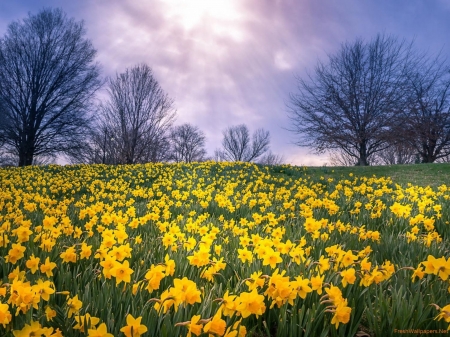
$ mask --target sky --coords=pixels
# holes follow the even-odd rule
[[[245,123],[251,132],[259,128],[269,130],[271,137],[271,152],[283,156],[285,164],[317,166],[330,164],[329,154],[317,155],[310,149],[297,146],[295,134],[289,131],[290,121],[288,117],[290,94],[296,94],[298,79],[313,73],[318,60],[326,62],[328,56],[337,52],[342,44],[360,38],[370,40],[380,32],[413,42],[417,49],[433,55],[440,52],[450,58],[450,0],[208,0],[84,0],[68,1],[46,0],[0,0],[0,36],[4,35],[10,22],[20,20],[45,8],[60,8],[77,21],[84,20],[86,36],[97,50],[97,60],[101,66],[103,77],[113,76],[141,63],[149,65],[162,88],[174,100],[177,113],[176,125],[190,123],[199,127],[205,134],[208,154],[212,156],[215,149],[220,148],[224,128]]]

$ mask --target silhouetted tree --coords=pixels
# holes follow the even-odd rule
[[[383,150],[378,152],[375,156],[374,163],[378,165],[388,165],[411,164],[415,164],[417,157],[417,151],[413,148],[406,142],[398,142]]]
[[[73,151],[68,157],[69,161],[73,164],[85,163],[92,164],[119,164],[119,154],[116,150],[116,146],[115,133],[108,128],[110,127],[100,120],[99,115],[93,118],[95,119],[91,126],[88,134],[82,147],[78,148],[77,151]]]
[[[163,91],[149,66],[142,64],[126,70],[123,74],[117,74],[115,79],[110,79],[108,88],[109,100],[100,107],[100,128],[97,132],[99,136],[96,144],[102,146],[102,139],[107,139],[108,144],[113,148],[106,149],[102,152],[114,152],[117,163],[126,164],[163,161],[169,153],[167,134],[175,117],[175,111],[173,107],[173,100]]]
[[[170,133],[171,154],[170,159],[176,162],[186,162],[188,163],[196,161],[203,161],[206,155],[205,144],[205,135],[199,128],[187,123],[173,128]]]
[[[76,22],[72,19],[68,19],[60,9],[44,9],[37,14],[29,16],[21,22],[14,22],[9,25],[6,34],[0,41],[0,99],[3,103],[2,113],[4,121],[0,125],[5,143],[2,149],[3,153],[18,157],[19,166],[31,165],[36,157],[53,157],[58,154],[73,151],[84,141],[88,117],[87,112],[94,94],[101,84],[99,80],[99,67],[94,61],[96,52],[89,40],[85,38],[85,30],[82,22]]]
[[[240,125],[230,127],[223,131],[222,150],[216,150],[215,158],[216,157],[221,160],[230,161],[237,161],[248,162],[256,160],[269,150],[270,136],[269,132],[262,129],[259,129],[254,132],[252,137],[250,137],[249,131],[246,125],[242,124]]]
[[[283,164],[284,159],[283,156],[276,154],[272,153],[269,149],[269,151],[261,157],[258,161],[259,164],[266,165],[279,165]]]
[[[338,149],[333,149],[328,152],[329,156],[330,165],[333,166],[355,166],[355,162],[357,165],[357,160],[352,156],[349,155],[345,152],[341,151]]]
[[[9,123],[9,121],[7,118],[6,107],[1,98],[0,96],[0,150],[4,144],[6,140],[6,131],[8,128],[7,123]],[[1,151],[0,153],[1,155]]]
[[[433,59],[423,56],[416,61],[416,62],[409,73],[407,75],[410,98],[409,104],[400,112],[401,117],[397,133],[400,137],[396,141],[406,143],[419,154],[421,163],[430,163],[434,162],[438,159],[446,157],[450,154],[450,67],[447,61],[438,56]]]
[[[354,158],[358,165],[368,165],[373,155],[389,146],[392,126],[396,111],[405,106],[407,93],[405,89],[405,74],[410,68],[410,47],[394,38],[379,35],[369,43],[359,39],[352,43],[343,44],[339,52],[330,56],[327,63],[319,61],[313,76],[309,75],[309,80],[299,79],[298,94],[291,94],[290,117],[292,124],[292,131],[299,135],[298,145],[311,147],[319,153],[332,149],[337,149]]]

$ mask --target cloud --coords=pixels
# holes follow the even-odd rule
[[[231,125],[246,123],[252,131],[261,126],[271,132],[272,152],[282,154],[290,163],[322,165],[326,159],[294,145],[295,135],[285,130],[289,125],[286,105],[289,101],[289,93],[296,91],[296,76],[304,77],[308,71],[312,73],[318,58],[326,60],[328,54],[336,52],[342,42],[360,37],[369,39],[380,31],[410,39],[415,36],[419,47],[438,51],[447,39],[446,34],[450,30],[448,1],[442,0],[432,4],[414,0],[401,0],[393,2],[389,0],[370,1],[350,0],[333,1],[285,0],[155,0],[148,1],[110,0],[63,2],[52,0],[42,0],[38,6],[34,1],[30,0],[8,6],[8,11],[0,13],[0,28],[2,33],[9,22],[24,17],[28,11],[36,12],[43,6],[62,6],[69,16],[84,20],[88,36],[98,51],[98,57],[105,76],[112,76],[140,63],[148,63],[162,87],[175,101],[178,113],[178,124],[189,122],[198,126],[206,133],[209,154],[220,146],[222,130]],[[448,44],[443,52],[449,54],[450,48]]]

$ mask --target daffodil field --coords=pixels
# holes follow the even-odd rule
[[[269,167],[246,163],[221,163],[208,162],[191,164],[153,164],[122,166],[89,165],[6,168],[0,170],[0,336],[87,336],[91,337],[132,336],[354,336],[358,333],[373,336],[390,336],[400,329],[445,330],[450,324],[450,226],[449,222],[450,188],[443,184],[435,188],[394,184],[388,177],[311,176],[307,168],[284,165]]]

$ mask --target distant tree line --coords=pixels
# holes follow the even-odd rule
[[[28,18],[10,24],[4,37],[0,39],[0,165],[14,165],[23,166],[48,163],[62,155],[72,163],[129,164],[166,161],[175,162],[189,162],[209,160],[205,148],[205,135],[198,127],[191,124],[174,125],[176,114],[173,101],[162,89],[149,66],[144,64],[134,66],[105,80],[100,78],[100,66],[95,61],[96,51],[88,39],[82,22],[76,22],[59,9],[44,9],[35,15],[29,14]],[[216,160],[241,161],[257,161],[268,164],[280,163],[282,158],[269,152],[269,132],[258,128],[250,142],[248,126],[240,125],[223,130],[223,149],[216,152],[221,154]],[[102,86],[107,86],[107,98],[99,103],[94,102],[96,95]]]
[[[319,61],[314,71],[305,78],[298,78],[298,91],[292,94],[289,105],[292,124],[291,130],[298,135],[298,145],[311,148],[320,153],[331,151],[334,164],[349,165],[420,163],[432,163],[436,161],[448,161],[450,154],[450,64],[440,55],[433,57],[415,50],[413,43],[409,44],[390,36],[380,35],[367,42],[361,39],[343,44],[338,52],[329,56],[326,62]]]
[[[149,66],[145,64],[136,65],[110,78],[102,79],[99,65],[95,60],[96,52],[86,34],[83,24],[67,17],[61,9],[45,9],[34,15],[30,14],[24,20],[11,23],[4,37],[0,39],[0,165],[14,165],[23,166],[47,163],[62,155],[72,163],[128,164],[165,161],[172,162],[189,162],[209,160],[226,161],[249,161],[267,164],[280,164],[284,158],[271,152],[269,131],[258,129],[251,134],[246,125],[234,125],[223,130],[222,148],[216,150],[213,157],[208,157],[205,148],[206,136],[198,127],[190,123],[175,125],[176,112],[174,102],[160,86]],[[412,43],[407,43],[391,36],[379,35],[368,42],[360,39],[342,44],[338,52],[329,55],[327,61],[319,61],[312,74],[298,80],[298,91],[291,94],[289,105],[292,131],[298,136],[298,145],[308,147],[319,153],[330,152],[334,164],[349,165],[429,163],[450,160],[450,64],[442,55],[432,56],[417,51]],[[100,103],[96,101],[99,90],[106,86],[107,96]]]

